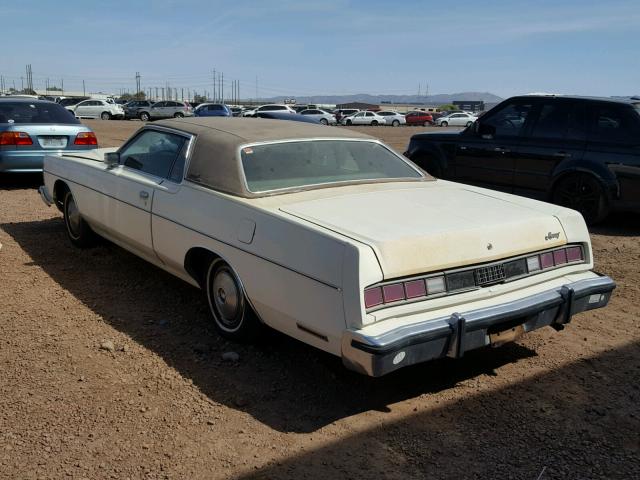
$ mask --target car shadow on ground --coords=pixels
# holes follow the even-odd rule
[[[640,236],[640,213],[629,213],[617,212],[610,215],[603,221],[589,228],[590,232],[596,234],[616,236]]]
[[[273,331],[257,346],[237,345],[218,337],[209,323],[207,308],[198,290],[107,241],[94,249],[80,250],[71,246],[66,236],[62,218],[0,224],[0,228],[10,235],[31,258],[33,265],[41,267],[53,280],[111,325],[161,357],[214,401],[244,411],[278,431],[312,432],[337,420],[365,411],[386,411],[391,404],[423,394],[449,389],[462,381],[484,374],[493,375],[500,366],[533,356],[536,352],[517,344],[510,344],[498,349],[486,349],[468,354],[458,361],[444,360],[406,368],[379,379],[372,379],[346,370],[339,359]],[[226,363],[220,356],[229,350],[240,354],[240,362]]]
[[[591,358],[572,363],[550,372],[488,392],[478,393],[472,391],[461,400],[408,415],[400,420],[373,427],[322,447],[303,451],[300,455],[268,464],[257,471],[240,477],[244,479],[352,478],[489,479],[640,479],[640,343],[633,343]]]
[[[0,190],[36,189],[43,184],[43,177],[41,173],[16,174],[0,173]]]

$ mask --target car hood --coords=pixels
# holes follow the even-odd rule
[[[560,221],[545,204],[535,202],[537,209],[524,205],[515,197],[492,195],[493,192],[453,183],[436,181],[423,184],[418,188],[398,188],[389,190],[358,193],[291,203],[280,207],[281,211],[321,226],[368,245],[374,250],[386,279],[490,261],[565,244],[567,240]]]

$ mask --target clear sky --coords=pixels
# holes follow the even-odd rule
[[[199,90],[212,89],[212,70],[223,71],[227,92],[232,80],[240,80],[241,97],[254,97],[257,75],[260,96],[369,93],[374,94],[416,94],[428,84],[430,94],[480,90],[503,96],[536,91],[597,95],[619,95],[640,94],[640,1],[634,0],[441,1],[257,0],[54,1],[36,0],[6,1],[0,1],[3,47],[0,56],[0,73],[8,86],[19,85],[27,63],[32,65],[35,88],[43,88],[47,77],[51,85],[59,85],[62,77],[66,89],[81,89],[84,78],[88,91],[117,91],[122,88],[135,89],[135,72],[140,71],[143,88],[170,85]]]

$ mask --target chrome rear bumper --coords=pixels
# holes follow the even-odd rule
[[[518,300],[481,309],[460,313],[396,328],[375,336],[364,334],[362,330],[347,330],[342,336],[342,356],[344,364],[351,369],[372,376],[380,376],[406,366],[444,357],[460,358],[465,352],[492,344],[501,343],[497,338],[510,338],[510,331],[528,332],[544,326],[552,326],[560,330],[577,313],[606,306],[616,285],[607,275],[566,284],[559,288],[532,295]]]

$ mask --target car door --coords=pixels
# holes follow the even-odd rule
[[[152,106],[150,113],[151,117],[156,119],[163,118],[164,118],[165,114],[165,107],[167,102],[165,101],[161,101],[156,103]]]
[[[527,125],[527,121],[533,108],[533,102],[526,99],[516,99],[501,105],[497,110],[487,113],[475,129],[468,129],[461,133],[454,155],[449,161],[449,171],[453,171],[453,176],[456,180],[474,185],[482,186],[510,193],[513,188],[513,180],[517,150]]]
[[[91,110],[91,106],[94,102],[89,100],[85,100],[87,101],[80,102],[76,107],[74,110],[75,115],[78,117],[89,117],[90,115]]]
[[[365,112],[359,112],[350,117],[351,121],[353,125],[360,125],[364,124],[365,120]]]
[[[518,151],[515,157],[514,193],[547,200],[554,172],[565,164],[573,164],[581,162],[585,151],[587,135],[587,115],[585,102],[578,102],[569,99],[555,98],[548,98],[539,103],[534,112],[528,130],[518,146]]]
[[[618,193],[618,198],[614,200],[613,208],[638,211],[640,207],[640,108],[629,105],[605,102],[593,102],[589,116],[590,120],[588,139],[582,164],[595,171],[598,166],[603,166],[613,173],[617,181]],[[606,175],[601,169],[602,178]]]
[[[109,204],[104,219],[108,231],[113,237],[143,257],[151,258],[155,257],[153,246],[151,227],[151,211],[155,192],[163,182],[170,175],[175,162],[180,155],[187,141],[186,137],[170,130],[153,127],[144,129],[119,150],[119,165],[107,172],[113,176],[109,182],[110,190],[107,194],[109,198]]]

